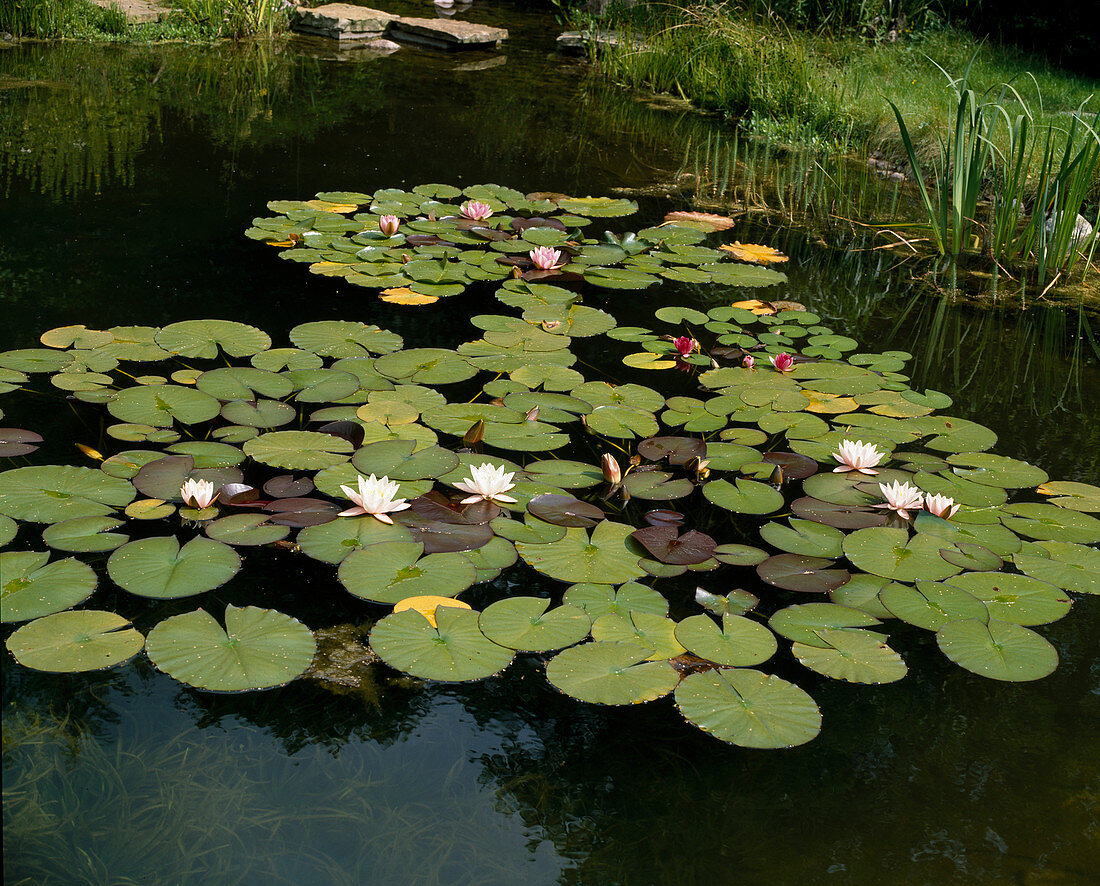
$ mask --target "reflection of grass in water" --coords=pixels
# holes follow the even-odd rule
[[[388,750],[372,742],[351,742],[335,753],[312,746],[289,758],[260,729],[188,730],[173,737],[152,736],[106,743],[75,728],[72,722],[8,709],[4,729],[4,808],[5,882],[33,884],[230,883],[516,883],[531,866],[531,853],[510,822],[493,809],[491,796],[476,785],[476,769],[459,747],[438,758],[439,735],[428,735],[423,747],[403,743]]]

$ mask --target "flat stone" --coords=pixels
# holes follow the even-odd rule
[[[119,9],[123,14],[128,22],[132,24],[141,24],[158,21],[161,17],[166,17],[170,10],[154,0],[91,0],[98,6],[105,9],[114,7]]]
[[[639,48],[644,44],[639,37],[622,37],[617,32],[609,31],[584,32],[578,31],[569,31],[561,34],[556,40],[556,47],[559,52],[570,55],[587,55],[589,45],[594,44],[597,52],[618,46],[622,43],[629,43],[635,48]]]
[[[352,41],[369,40],[381,37],[397,16],[380,10],[343,3],[333,3],[313,8],[297,6],[291,17],[291,30],[298,33],[341,41]]]
[[[505,29],[449,19],[435,19],[402,17],[391,23],[388,36],[399,41],[414,43],[442,49],[482,49],[496,47],[500,42],[508,37],[508,31]]]
[[[384,38],[373,38],[358,40],[339,40],[302,33],[296,33],[292,35],[293,46],[302,53],[314,58],[346,62],[360,62],[389,55],[401,49],[398,44]]]

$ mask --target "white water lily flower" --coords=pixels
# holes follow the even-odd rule
[[[184,503],[194,508],[204,509],[210,506],[216,498],[216,493],[213,481],[190,478],[184,482],[180,490]]]
[[[515,487],[511,481],[515,472],[505,473],[504,466],[496,467],[490,463],[484,463],[479,466],[470,468],[471,476],[455,483],[456,488],[472,494],[461,501],[462,505],[482,500],[504,503],[517,503],[516,498],[501,494]]]
[[[358,475],[358,492],[342,484],[341,488],[349,499],[357,506],[341,512],[337,516],[349,516],[370,515],[382,522],[389,524],[394,523],[387,513],[403,510],[410,506],[405,499],[393,499],[399,489],[399,483],[391,480],[386,476],[378,478],[372,473],[368,479]]]
[[[880,463],[886,454],[879,451],[874,444],[845,440],[838,445],[838,451],[831,454],[841,464],[832,470],[835,472],[845,472],[854,470],[867,475],[874,475],[879,472],[871,469]]]
[[[890,484],[878,484],[887,503],[874,505],[879,508],[888,508],[895,511],[902,519],[910,519],[909,511],[921,510],[924,500],[924,492],[908,483],[902,483],[895,481]]]
[[[955,503],[951,497],[935,494],[937,495],[926,495],[924,502],[924,506],[927,511],[936,516],[946,520],[951,518],[958,510],[960,505]]]

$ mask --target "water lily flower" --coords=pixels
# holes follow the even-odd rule
[[[561,259],[561,251],[547,246],[537,246],[529,252],[529,258],[536,267],[543,270],[555,270],[562,267],[564,263]]]
[[[879,451],[874,444],[845,440],[839,444],[837,452],[832,453],[833,457],[841,464],[832,470],[837,473],[854,470],[862,474],[873,475],[879,473],[872,469],[881,462],[886,454]]]
[[[604,477],[606,481],[614,485],[620,484],[622,479],[621,469],[617,461],[611,453],[604,453],[601,458],[601,465]]]
[[[685,336],[681,336],[673,340],[673,344],[680,356],[683,357],[690,355],[699,347],[699,343],[695,339]]]
[[[386,476],[378,478],[372,473],[368,479],[358,475],[358,492],[347,486],[341,485],[342,492],[357,506],[338,513],[338,516],[348,516],[371,515],[383,523],[392,524],[393,520],[387,514],[411,507],[405,499],[394,499],[399,489],[399,483],[391,480]]]
[[[924,500],[924,492],[908,483],[902,483],[895,481],[890,484],[879,484],[879,488],[887,501],[883,504],[874,505],[875,507],[892,509],[903,519],[910,519],[909,511],[921,510]]]
[[[210,481],[191,478],[184,482],[180,490],[184,503],[194,508],[204,509],[210,506],[216,497],[214,484]]]
[[[934,495],[929,495],[925,496],[924,506],[927,511],[936,516],[946,520],[950,519],[958,510],[961,505],[954,503],[952,498],[938,494]]]
[[[493,213],[491,206],[475,200],[471,200],[464,203],[460,206],[460,210],[467,219],[480,221],[489,218]]]
[[[742,360],[742,366],[747,369],[753,370],[755,365],[755,361],[754,357],[750,354],[746,354]]]
[[[395,215],[384,215],[380,217],[378,224],[380,231],[388,237],[391,237],[396,234],[400,226],[400,221]]]
[[[790,371],[794,366],[794,359],[789,353],[781,353],[769,359],[775,369],[782,372]]]
[[[464,504],[470,504],[482,500],[504,503],[517,503],[516,498],[502,494],[516,485],[511,482],[515,472],[505,473],[504,466],[496,467],[490,463],[484,463],[479,466],[470,468],[471,476],[454,484],[457,488],[472,494],[460,502]]]

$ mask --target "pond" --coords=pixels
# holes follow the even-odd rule
[[[945,659],[929,632],[892,622],[889,637],[910,668],[906,680],[870,686],[826,679],[785,660],[779,673],[812,693],[826,725],[812,742],[782,751],[726,745],[683,722],[669,698],[620,708],[578,703],[547,684],[541,659],[521,658],[499,676],[473,683],[422,682],[376,664],[351,688],[303,680],[262,692],[223,694],[192,690],[157,670],[144,655],[113,669],[73,675],[31,671],[4,654],[4,872],[9,883],[405,883],[426,884],[1085,883],[1099,870],[1100,603],[1078,594],[1070,616],[1038,629],[1059,652],[1058,670],[1032,683],[987,681]],[[243,233],[273,200],[309,200],[318,192],[495,182],[520,191],[637,197],[638,215],[605,220],[617,232],[648,227],[689,202],[666,186],[685,169],[685,146],[720,132],[716,121],[653,105],[592,82],[582,65],[553,55],[555,24],[545,13],[479,4],[473,15],[513,31],[499,55],[453,56],[406,48],[387,58],[351,60],[293,48],[21,46],[0,51],[0,145],[4,192],[0,224],[0,277],[5,349],[34,347],[42,331],[62,326],[164,325],[203,316],[262,327],[280,344],[299,323],[356,319],[399,333],[407,346],[452,348],[479,335],[466,317],[501,310],[482,292],[417,307],[383,303],[372,290],[314,274]],[[771,245],[788,255],[786,284],[761,291],[666,282],[643,291],[599,290],[585,298],[624,325],[653,326],[654,311],[667,304],[710,308],[756,295],[798,302],[869,351],[908,350],[913,388],[941,390],[954,400],[953,413],[995,430],[997,454],[1038,464],[1057,480],[1100,483],[1100,386],[1095,315],[1076,309],[985,310],[934,294],[882,251],[822,247],[814,233],[748,213],[722,239]],[[257,604],[291,612],[312,627],[381,617],[381,607],[349,598],[327,565],[280,549],[247,553],[247,569],[199,603]],[[90,464],[73,442],[110,454],[125,448],[82,410],[44,410],[41,397],[5,395],[3,424],[34,429],[47,440],[37,453],[7,464]],[[194,601],[133,600],[104,579],[92,602],[156,620],[194,608]],[[589,346],[582,355],[614,379],[635,381],[613,355]],[[492,583],[502,590],[555,588],[516,567]],[[688,597],[696,582],[724,594],[748,577],[679,579]],[[11,544],[27,550],[38,541],[32,527]]]

